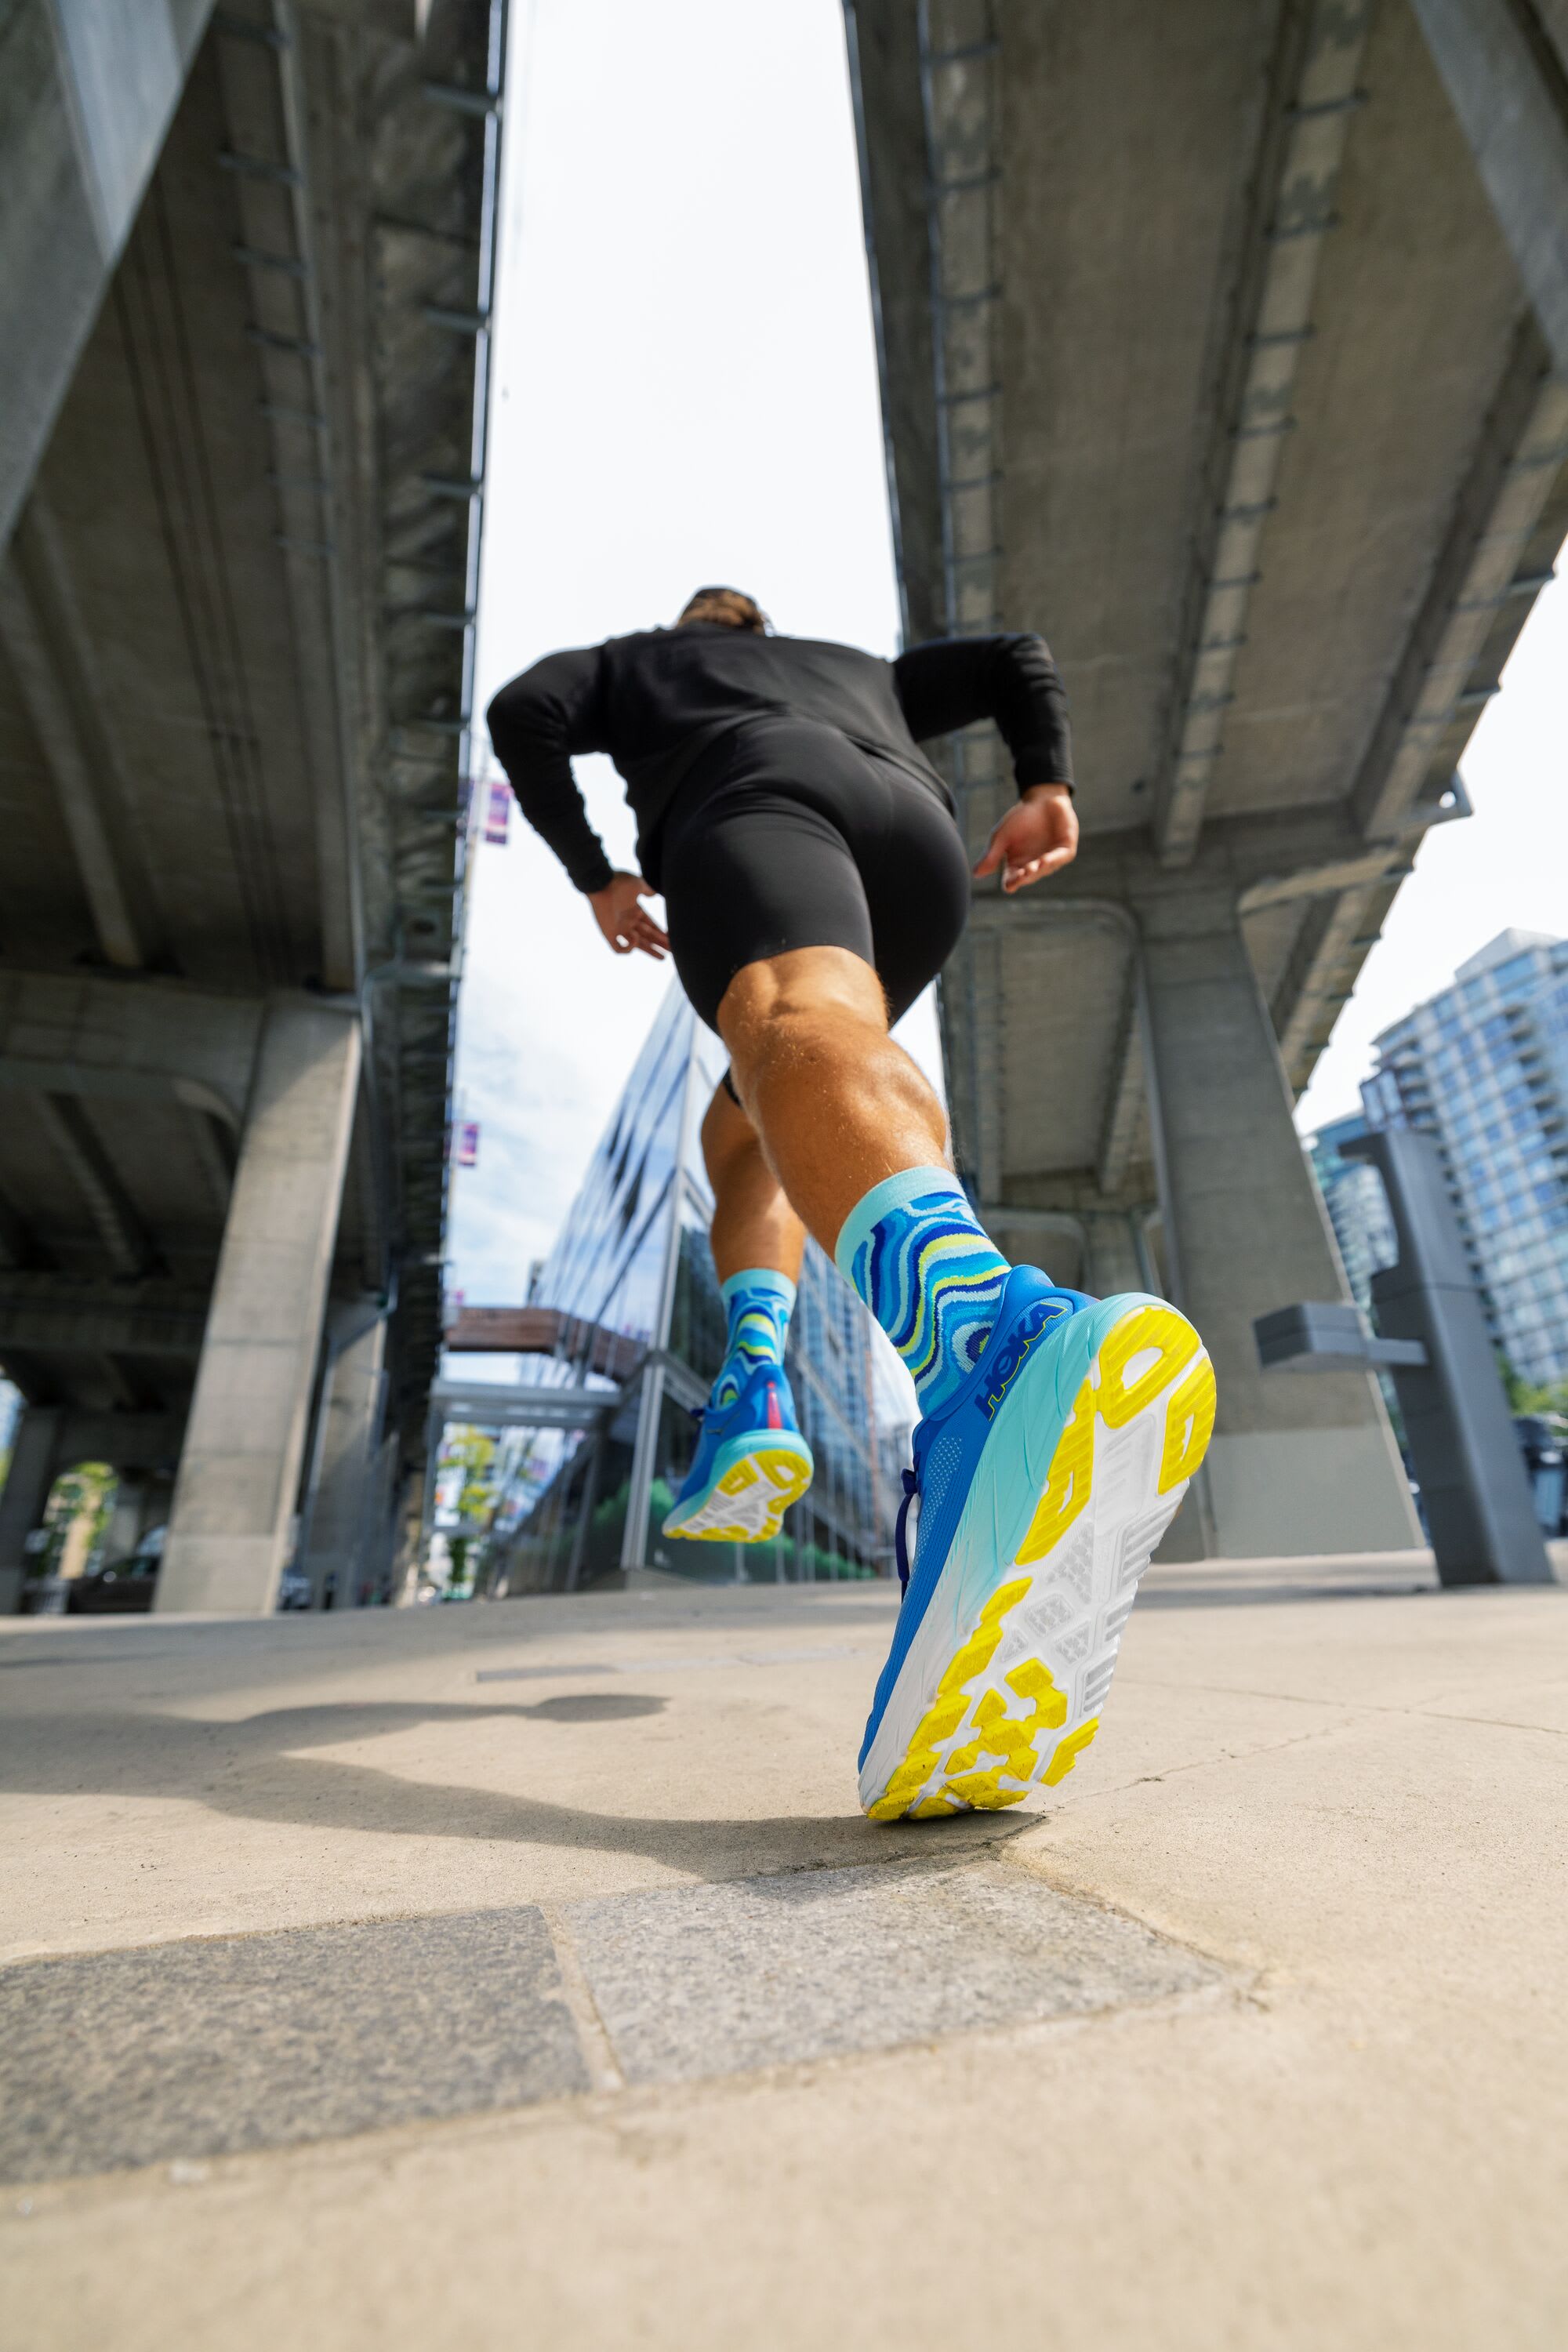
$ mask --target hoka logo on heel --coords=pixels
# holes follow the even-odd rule
[[[1050,1325],[1075,1311],[1067,1300],[1041,1299],[1026,1309],[1011,1329],[1001,1349],[990,1378],[976,1401],[990,1419],[1016,1378],[1036,1339]]]

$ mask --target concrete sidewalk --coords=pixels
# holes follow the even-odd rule
[[[266,1623],[19,1621],[0,1628],[0,2250],[8,2346],[22,2347],[339,2347],[942,2346],[1014,2336],[1145,2352],[1561,2347],[1568,2336],[1568,1598],[1561,1591],[1438,1594],[1408,1556],[1387,1561],[1152,1570],[1133,1617],[1102,1736],[1044,1811],[877,1829],[854,1811],[853,1753],[893,1610],[881,1588],[679,1591]]]

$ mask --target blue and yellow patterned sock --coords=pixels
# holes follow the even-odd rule
[[[797,1288],[790,1278],[767,1267],[739,1271],[721,1285],[728,1313],[727,1353],[710,1394],[711,1409],[722,1412],[735,1402],[746,1381],[761,1363],[783,1364],[785,1340]]]
[[[1010,1265],[986,1237],[952,1171],[929,1165],[903,1171],[874,1186],[852,1210],[838,1236],[835,1261],[888,1335],[913,1378],[922,1414],[939,1412],[951,1402],[979,1360],[990,1335]]]

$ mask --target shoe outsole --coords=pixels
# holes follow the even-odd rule
[[[702,1501],[681,1517],[679,1506],[667,1516],[661,1531],[668,1537],[687,1539],[760,1543],[778,1536],[785,1510],[808,1490],[814,1473],[813,1458],[803,1438],[788,1443],[771,1431],[741,1442]]]
[[[1131,1307],[1104,1332],[1061,1431],[1021,1536],[1017,1507],[1006,1529],[992,1496],[981,1497],[1002,1540],[996,1583],[983,1604],[953,1618],[932,1604],[916,1633],[860,1775],[861,1805],[872,1819],[925,1818],[1017,1805],[1035,1787],[1058,1785],[1093,1739],[1139,1580],[1206,1451],[1215,1413],[1213,1366],[1196,1331],[1173,1307],[1148,1300]],[[900,1740],[895,1723],[914,1710],[916,1724]]]

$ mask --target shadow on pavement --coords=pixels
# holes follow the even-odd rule
[[[876,1862],[915,1851],[995,1843],[1027,1825],[1015,1815],[960,1815],[946,1822],[872,1824],[856,1809],[852,1769],[846,1758],[843,1815],[673,1818],[565,1805],[484,1787],[422,1781],[372,1766],[292,1752],[436,1725],[518,1720],[564,1723],[609,1722],[659,1713],[666,1700],[637,1692],[564,1696],[524,1706],[404,1702],[341,1703],[274,1710],[234,1721],[137,1712],[71,1715],[45,1745],[40,1719],[13,1719],[0,1749],[0,1791],[12,1794],[135,1795],[199,1803],[218,1813],[276,1823],[410,1837],[488,1841],[633,1854],[707,1880]],[[616,1759],[605,1752],[594,1759],[607,1797],[617,1786]]]

